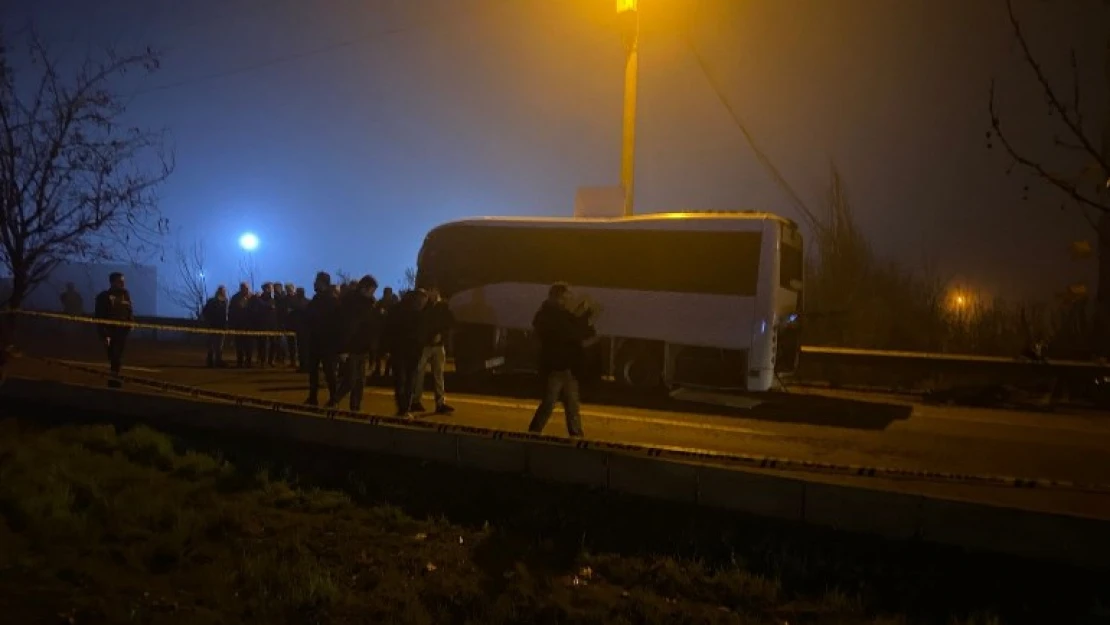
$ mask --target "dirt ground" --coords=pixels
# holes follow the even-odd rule
[[[237,444],[200,443],[140,426],[45,426],[27,419],[0,420],[0,611],[6,623],[333,623],[464,624],[558,623],[961,624],[1104,622],[1108,583],[1091,572],[1048,570],[1042,565],[969,556],[775,524],[695,517],[686,509],[663,509],[649,503],[493,476],[445,475],[439,468],[391,459],[353,459],[339,471],[310,450],[270,446],[247,453]],[[315,458],[319,471],[295,459],[305,455]]]

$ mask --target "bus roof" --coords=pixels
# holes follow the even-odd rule
[[[434,229],[456,226],[482,226],[557,227],[563,226],[602,227],[621,229],[625,227],[649,229],[704,229],[715,226],[720,229],[749,230],[756,222],[775,221],[792,226],[797,225],[791,220],[768,212],[746,211],[686,211],[663,213],[648,213],[626,217],[604,218],[542,217],[505,216],[468,218],[444,223]]]

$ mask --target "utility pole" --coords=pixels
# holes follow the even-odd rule
[[[634,214],[635,149],[636,137],[636,123],[638,84],[638,58],[639,22],[638,0],[617,0],[617,10],[619,18],[622,22],[622,38],[625,51],[625,75],[624,80],[621,185],[624,192],[623,214],[627,217]]]

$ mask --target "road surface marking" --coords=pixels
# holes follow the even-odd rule
[[[681,427],[705,431],[716,431],[735,434],[742,434],[772,436],[778,436],[773,432],[733,426],[717,425],[651,417],[632,416],[598,411],[584,410],[581,414],[585,417],[594,417],[603,419],[636,423]],[[503,401],[454,396],[453,402],[458,403],[494,407],[515,409],[534,410],[537,403],[507,402]],[[393,392],[376,390],[374,394],[392,396]],[[561,408],[555,409],[561,413]]]
[[[108,363],[98,362],[79,361],[67,360],[60,360],[59,362],[66,364],[80,366],[90,366],[104,368],[109,367]],[[149,368],[145,367],[124,365],[121,369],[126,370],[154,373],[161,373],[162,369]]]

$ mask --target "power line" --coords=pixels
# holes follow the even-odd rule
[[[372,42],[381,39],[414,31],[431,26],[441,25],[456,21],[453,16],[449,18],[439,18],[422,20],[410,25],[382,30],[362,36],[339,41],[312,49],[271,58],[251,64],[168,83],[153,86],[137,90],[133,96],[168,90],[199,83],[214,81],[271,67],[299,61],[305,59]],[[500,0],[502,4],[509,0]]]
[[[740,131],[757,159],[780,189],[788,198],[803,217],[809,221],[811,226],[817,226],[821,223],[813,212],[797,193],[757,142],[753,134],[744,123],[722,88],[708,63],[694,42],[691,32],[692,26],[688,25],[685,34],[685,42],[695,59],[702,73],[729,115],[733,123]],[[700,6],[700,1],[695,7],[695,12]]]

